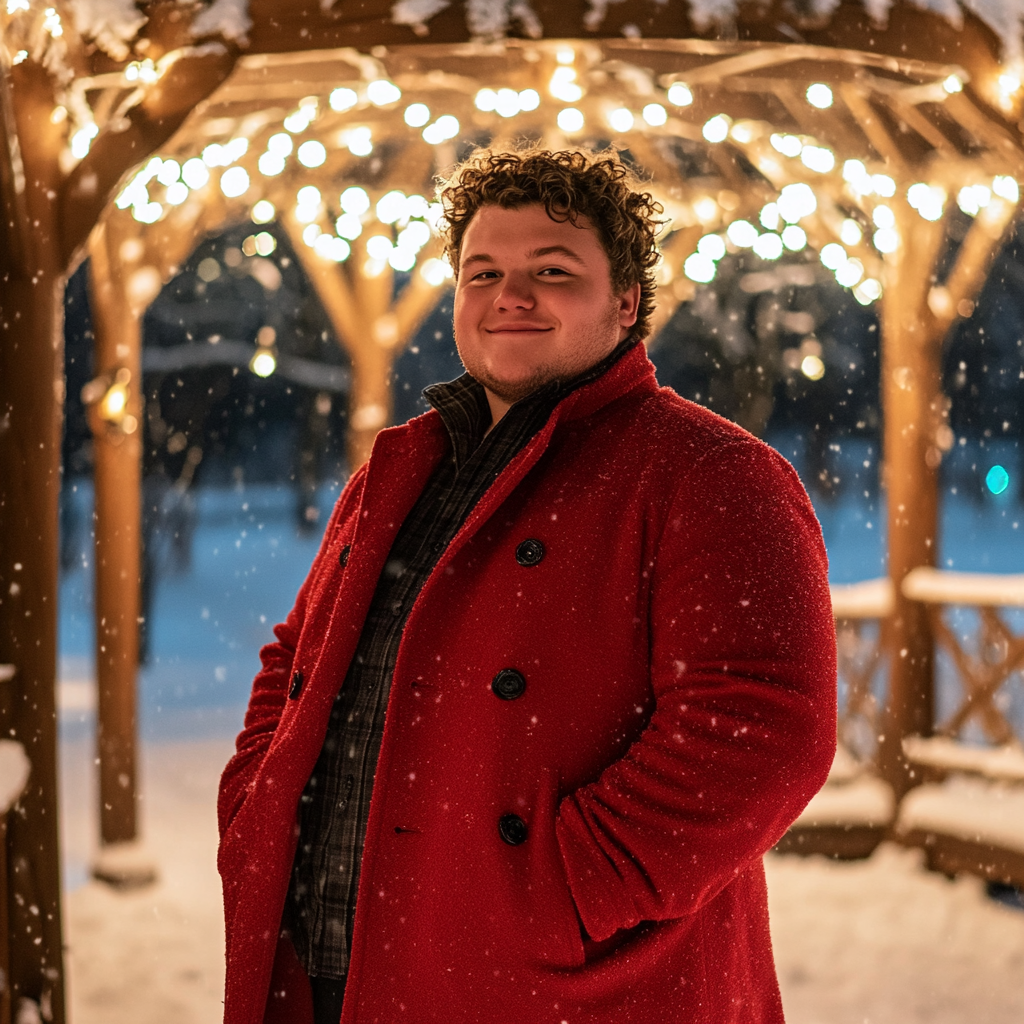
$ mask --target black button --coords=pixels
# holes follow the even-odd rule
[[[526,841],[528,834],[527,825],[517,814],[504,814],[499,820],[498,825],[499,835],[504,842],[513,846],[519,845]]]
[[[288,695],[289,699],[297,699],[301,691],[304,681],[302,672],[297,670],[293,674],[291,682],[291,686]]]
[[[345,545],[341,550],[339,556],[339,563],[341,567],[345,567],[348,562],[351,550],[351,545]]]
[[[522,674],[513,668],[507,668],[499,671],[492,681],[491,687],[494,694],[501,699],[508,701],[515,700],[525,692],[526,682]]]
[[[528,538],[520,543],[516,549],[515,556],[517,561],[521,566],[528,567],[536,565],[542,560],[545,554],[545,549],[543,543],[539,540],[532,538]]]

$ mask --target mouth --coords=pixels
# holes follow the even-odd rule
[[[489,334],[495,334],[516,333],[521,334],[549,332],[554,329],[548,326],[531,324],[517,323],[507,324],[484,328],[485,332]]]

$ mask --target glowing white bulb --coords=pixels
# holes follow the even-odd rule
[[[771,231],[777,230],[781,219],[779,213],[777,204],[771,201],[761,209],[759,216],[759,220],[762,226]]]
[[[716,263],[708,256],[698,252],[690,255],[683,264],[683,273],[691,280],[698,283],[709,283],[714,279],[717,269]]]
[[[945,190],[938,186],[931,186],[923,182],[919,182],[910,186],[907,192],[907,199],[912,208],[916,209],[921,217],[930,221],[937,221],[942,218],[946,196]]]
[[[366,246],[366,250],[369,257],[374,260],[387,260],[393,248],[393,244],[390,238],[380,234],[374,235],[367,239]]]
[[[772,146],[779,152],[788,157],[793,158],[799,156],[803,148],[803,144],[799,138],[794,135],[774,133],[768,138]]]
[[[681,82],[677,82],[669,87],[667,95],[670,102],[676,106],[682,107],[691,105],[693,102],[693,96],[692,92],[688,86]]]
[[[833,94],[831,89],[827,84],[821,83],[814,83],[807,88],[806,93],[806,98],[811,105],[819,109],[826,109],[832,106],[833,102]]]
[[[697,248],[697,252],[701,255],[716,261],[724,257],[726,250],[724,241],[719,234],[706,234],[698,241]]]
[[[867,305],[881,297],[882,291],[880,283],[871,277],[861,282],[853,291],[854,296],[860,304]]]
[[[1000,175],[993,178],[992,183],[992,191],[997,195],[1011,203],[1017,203],[1019,199],[1019,187],[1017,181],[1012,177],[1008,175]]]
[[[520,112],[519,92],[509,88],[503,88],[498,91],[495,109],[500,116],[508,118],[514,116]]]
[[[875,232],[873,239],[874,244],[878,251],[886,254],[895,252],[899,245],[899,237],[896,231],[891,228],[882,228]]]
[[[556,123],[561,130],[566,132],[573,133],[580,131],[584,127],[585,121],[584,116],[580,110],[570,107],[560,111],[556,119]]]
[[[420,103],[415,103],[407,107],[404,116],[405,123],[411,127],[422,127],[428,123],[430,119],[430,109],[426,104]]]
[[[649,103],[643,108],[642,115],[645,122],[649,125],[656,127],[663,126],[667,121],[667,112],[662,104],[654,103]]]
[[[840,232],[841,241],[845,244],[851,246],[858,244],[862,238],[862,230],[857,221],[848,218],[843,221]]]
[[[252,221],[257,224],[265,224],[273,221],[276,215],[276,210],[273,203],[265,199],[261,199],[255,203],[252,208],[250,216]]]
[[[624,133],[632,129],[634,122],[634,117],[631,111],[626,108],[618,108],[609,112],[608,117],[608,122],[611,128],[617,132]]]
[[[851,258],[838,268],[835,272],[836,281],[844,287],[851,288],[858,284],[864,274],[864,267],[861,261],[855,258]]]
[[[703,136],[708,142],[715,143],[719,143],[723,141],[727,138],[731,124],[731,120],[725,114],[718,114],[708,120],[704,125],[702,129]]]
[[[416,250],[405,248],[395,248],[389,254],[387,259],[390,266],[397,271],[408,272],[415,266],[416,258]]]
[[[827,173],[835,167],[835,157],[831,150],[825,147],[805,145],[800,154],[802,163],[810,169],[818,173]]]
[[[329,98],[329,104],[331,108],[336,111],[343,111],[355,106],[358,101],[358,96],[356,92],[350,88],[344,87],[339,87],[332,91]]]
[[[285,168],[286,164],[285,158],[277,153],[269,152],[264,152],[260,157],[257,163],[257,167],[261,174],[267,177],[272,177],[282,173]]]
[[[817,208],[817,200],[813,189],[805,183],[799,182],[784,186],[776,203],[778,211],[783,220],[789,223],[795,223],[804,217],[814,213]]]
[[[369,101],[376,106],[384,106],[398,101],[402,94],[400,89],[392,82],[386,79],[379,79],[369,83],[366,90]]]
[[[576,82],[576,73],[573,68],[566,66],[555,68],[549,87],[550,94],[557,99],[567,103],[576,103],[583,97],[583,90]]]
[[[273,134],[267,141],[267,152],[274,154],[283,158],[291,154],[294,144],[291,135],[284,132]]]
[[[799,225],[791,224],[785,227],[781,233],[781,238],[785,247],[791,251],[800,251],[807,246],[807,236],[805,231]]]
[[[248,189],[250,185],[249,175],[244,168],[236,166],[228,168],[220,177],[220,189],[227,198],[236,198],[242,196]]]
[[[186,201],[190,193],[188,186],[183,181],[176,181],[168,185],[166,191],[166,200],[169,205],[176,206],[180,205]]]
[[[203,160],[195,157],[186,161],[182,168],[181,178],[190,189],[199,189],[205,186],[209,180],[209,173]]]
[[[874,208],[872,215],[872,221],[877,228],[884,229],[890,229],[894,227],[896,222],[893,210],[884,204],[880,204]]]
[[[847,261],[848,255],[843,246],[837,243],[829,243],[822,247],[819,256],[821,263],[829,269],[835,271]]]
[[[276,360],[274,354],[268,349],[261,347],[254,355],[250,361],[249,366],[251,371],[256,375],[262,378],[266,378],[273,374],[276,368]]]
[[[300,163],[307,168],[317,168],[325,163],[327,154],[325,146],[320,142],[316,140],[309,140],[300,145],[297,152],[297,157]]]
[[[177,161],[172,159],[166,159],[163,162],[156,176],[157,180],[166,187],[172,185],[180,179],[181,167]]]
[[[445,260],[434,258],[430,258],[421,267],[420,273],[425,280],[433,287],[438,287],[443,284],[446,280],[451,279],[453,275],[450,265]]]
[[[819,356],[812,354],[808,354],[802,360],[800,365],[801,371],[805,376],[814,381],[820,380],[824,375],[825,371],[825,367],[823,362]]]
[[[396,189],[385,194],[376,205],[376,214],[379,221],[386,224],[394,223],[407,215],[407,199],[404,193]]]
[[[396,243],[399,248],[411,249],[418,252],[429,240],[431,236],[430,228],[422,221],[413,221],[399,233]]]
[[[350,213],[343,213],[336,221],[335,227],[338,235],[349,240],[353,240],[362,234],[362,225],[360,219],[357,215]]]
[[[727,229],[727,236],[733,244],[741,248],[748,248],[752,246],[758,237],[759,233],[756,227],[748,221],[740,219],[732,222]]]
[[[347,134],[347,147],[353,155],[360,156],[367,156],[373,151],[372,134],[370,127],[361,126],[353,129]]]
[[[488,88],[482,88],[476,94],[474,101],[476,108],[485,112],[494,112],[497,102],[497,94],[495,90]]]
[[[752,247],[754,252],[763,259],[770,260],[778,259],[782,255],[783,249],[783,243],[780,236],[772,232],[767,232],[760,235]]]
[[[345,213],[359,216],[365,213],[370,209],[371,203],[370,197],[364,189],[358,186],[351,186],[343,191],[340,196],[340,206]]]
[[[875,174],[871,176],[871,183],[874,190],[877,194],[885,198],[892,198],[895,194],[895,180],[886,174]]]

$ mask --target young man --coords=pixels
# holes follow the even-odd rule
[[[370,458],[345,487],[295,607],[262,656],[237,753],[223,775],[219,808],[227,935],[227,1024],[290,1024],[630,1022],[773,1024],[783,1018],[770,947],[762,860],[828,774],[835,737],[835,652],[823,544],[810,505],[791,467],[759,440],[657,385],[643,346],[653,305],[657,206],[612,158],[531,151],[475,155],[443,189],[449,256],[456,271],[455,334],[467,375],[425,392],[435,410],[379,435]]]

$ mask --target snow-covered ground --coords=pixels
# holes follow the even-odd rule
[[[1024,1017],[1024,914],[986,898],[980,882],[965,877],[954,882],[922,870],[917,853],[884,844],[869,861],[839,865],[822,859],[770,856],[767,862],[775,955],[789,1024],[1018,1024]],[[160,870],[160,883],[142,891],[121,893],[93,881],[76,886],[66,901],[71,1024],[220,1024],[222,1010],[223,942],[219,884],[215,868],[215,797],[217,776],[232,747],[226,739],[146,744],[142,774],[144,834]],[[84,863],[95,843],[90,745],[82,739],[64,745],[65,833],[68,854]]]

